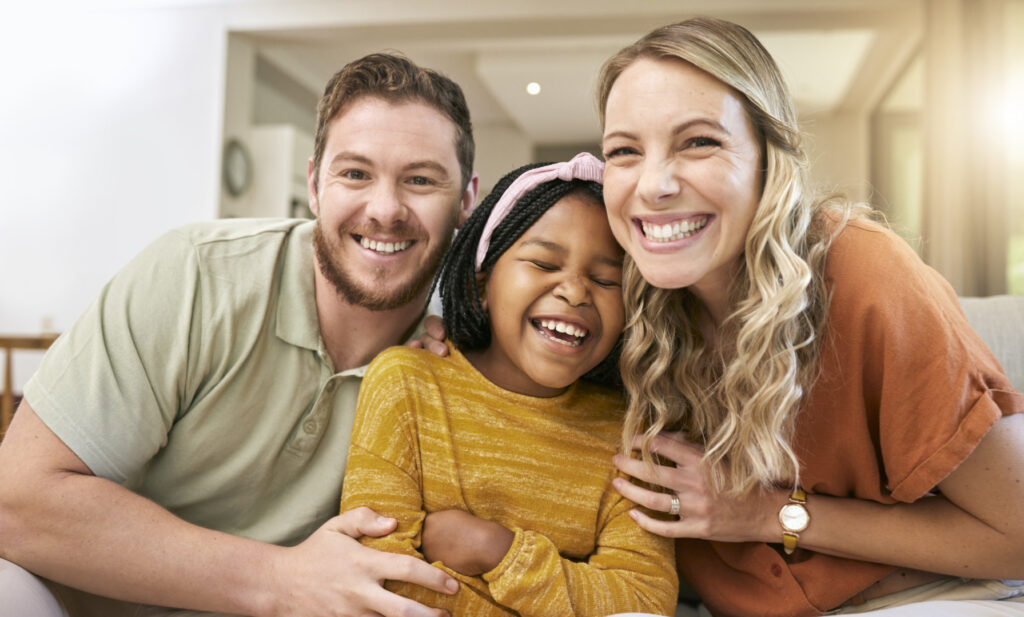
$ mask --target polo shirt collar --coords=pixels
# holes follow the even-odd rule
[[[276,331],[277,336],[288,343],[315,351],[320,352],[322,345],[316,308],[314,284],[313,235],[315,220],[299,224],[292,229],[283,249],[278,300],[277,304]]]
[[[295,226],[291,231],[283,249],[276,322],[276,335],[287,343],[315,351],[329,367],[331,363],[326,351],[320,332],[315,300],[313,245],[313,233],[317,222],[309,221]],[[424,332],[421,316],[405,342],[419,338]],[[368,364],[342,372],[341,375],[363,376]]]

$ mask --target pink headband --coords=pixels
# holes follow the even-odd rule
[[[493,232],[506,217],[521,197],[541,184],[557,179],[568,181],[576,179],[602,183],[604,166],[603,162],[589,153],[584,152],[576,155],[570,160],[528,170],[515,179],[504,192],[493,208],[484,227],[477,249],[475,263],[476,270],[480,271],[481,266],[488,249]]]

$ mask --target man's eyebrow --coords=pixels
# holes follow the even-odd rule
[[[340,151],[331,159],[331,163],[343,160],[348,160],[357,162],[368,166],[372,166],[372,161],[367,157],[359,153],[352,151]]]
[[[448,177],[448,170],[441,164],[433,160],[427,160],[417,161],[409,164],[404,168],[405,172],[425,169],[434,171],[442,175],[446,178]]]

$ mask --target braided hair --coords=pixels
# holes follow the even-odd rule
[[[551,163],[535,163],[525,165],[510,172],[500,179],[493,189],[458,231],[439,268],[434,284],[441,298],[444,326],[453,344],[462,351],[474,351],[488,348],[491,343],[491,325],[489,316],[483,306],[481,294],[482,288],[478,283],[475,259],[483,230],[494,207],[509,186],[523,173]],[[495,228],[479,271],[489,273],[499,258],[545,213],[563,197],[575,193],[588,197],[603,207],[602,185],[598,182],[576,179],[567,181],[556,179],[538,185],[520,198],[505,218]],[[621,336],[609,356],[582,377],[586,380],[615,387],[622,387],[618,369],[618,359],[622,341]]]

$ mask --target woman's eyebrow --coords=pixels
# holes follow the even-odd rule
[[[698,125],[703,125],[730,135],[732,134],[719,122],[709,118],[701,117],[685,121],[673,127],[671,133],[676,135]],[[636,134],[627,130],[616,130],[602,136],[602,141],[618,137],[629,139],[636,139]]]

